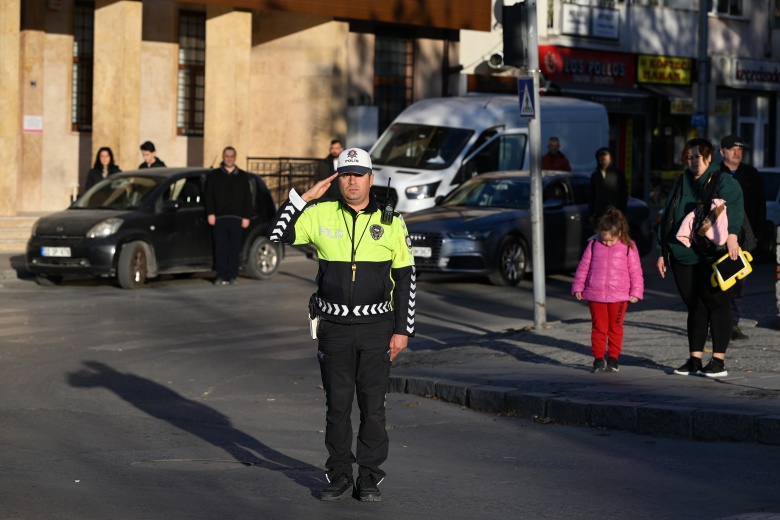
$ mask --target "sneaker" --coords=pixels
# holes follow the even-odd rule
[[[748,340],[749,338],[748,336],[743,333],[737,325],[733,326],[732,331],[731,340]]]
[[[229,280],[229,285],[236,285],[238,283],[236,278],[232,278],[234,279]]]
[[[321,492],[321,501],[332,501],[341,500],[350,496],[353,489],[353,480],[352,476],[342,473],[332,479],[326,488]]]
[[[217,278],[216,280],[215,278],[214,285],[217,286],[222,286],[227,285],[230,283],[226,280],[222,280],[224,279]]]
[[[357,497],[360,501],[373,502],[381,502],[381,493],[378,488],[378,484],[373,474],[358,477],[357,482]]]
[[[728,375],[725,365],[724,360],[717,358],[713,357],[709,363],[703,368],[700,368],[697,372],[697,374],[703,376],[713,378],[724,377]]]
[[[607,363],[606,372],[618,372],[619,370],[619,364],[617,358],[608,357]]]
[[[702,360],[699,358],[691,356],[686,363],[679,368],[674,370],[674,374],[681,375],[697,375],[698,371],[702,369]]]
[[[593,363],[593,368],[592,372],[595,373],[600,372],[604,372],[606,367],[605,360],[602,358],[596,358]]]

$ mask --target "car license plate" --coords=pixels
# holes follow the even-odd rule
[[[431,247],[413,247],[413,256],[421,258],[430,258],[432,255],[432,251]]]
[[[41,247],[41,255],[45,257],[71,257],[71,249],[68,247]]]

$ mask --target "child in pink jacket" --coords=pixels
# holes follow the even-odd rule
[[[644,283],[640,260],[637,248],[629,236],[629,225],[621,211],[610,206],[599,220],[596,227],[596,235],[590,239],[577,269],[572,288],[572,294],[579,300],[588,300],[592,319],[592,334],[593,372],[619,372],[618,358],[621,352],[624,332],[623,325],[627,303],[635,303],[643,297]]]

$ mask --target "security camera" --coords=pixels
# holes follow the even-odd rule
[[[494,69],[500,69],[505,66],[504,59],[504,54],[501,52],[496,52],[491,54],[487,61],[488,66]]]

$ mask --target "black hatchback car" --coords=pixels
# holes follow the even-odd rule
[[[104,179],[81,196],[66,210],[40,218],[33,227],[26,254],[27,268],[43,286],[57,284],[67,275],[91,275],[103,277],[116,277],[121,288],[132,289],[142,286],[146,280],[165,273],[184,274],[213,270],[212,228],[207,223],[202,193],[210,170],[201,168],[156,168],[122,173]],[[281,246],[267,240],[266,231],[275,214],[276,208],[268,188],[259,176],[250,174],[250,187],[253,197],[253,214],[248,228],[244,230],[241,258],[241,264],[246,274],[257,279],[271,278],[277,271],[284,252]]]
[[[416,267],[419,272],[463,273],[486,275],[494,285],[517,285],[530,267],[531,225],[529,172],[524,171],[486,173],[472,178],[450,193],[433,208],[411,213],[404,216],[412,244]],[[551,271],[573,270],[577,267],[587,240],[594,233],[588,218],[590,176],[572,173],[545,171],[543,179],[543,211],[545,267]],[[642,256],[648,252],[651,246],[649,209],[643,201],[629,197],[626,217],[630,225],[630,232]]]

